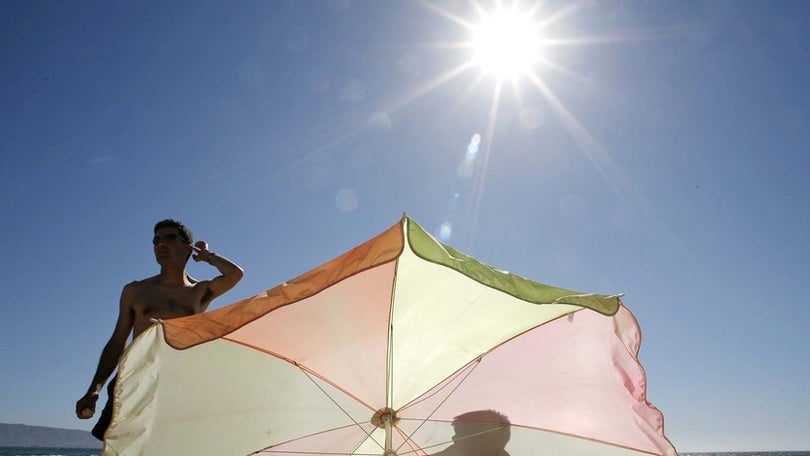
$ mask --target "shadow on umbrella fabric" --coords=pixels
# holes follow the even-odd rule
[[[455,417],[452,424],[454,431],[453,444],[444,450],[434,454],[431,456],[510,456],[505,449],[510,437],[510,424],[507,417],[493,410],[482,410],[469,412]]]
[[[662,413],[646,399],[646,374],[637,359],[642,335],[635,319],[617,295],[585,293],[536,282],[483,263],[436,240],[405,215],[398,223],[374,238],[300,276],[242,301],[199,315],[162,321],[140,335],[122,356],[115,390],[113,419],[104,444],[103,455],[377,455],[538,455],[677,455],[664,434]]]

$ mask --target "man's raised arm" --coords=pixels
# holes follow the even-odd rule
[[[210,280],[208,284],[208,289],[205,299],[204,306],[206,306],[215,298],[223,294],[235,286],[241,279],[244,273],[243,269],[232,261],[209,250],[207,242],[201,241],[197,241],[194,246],[194,250],[198,253],[192,257],[196,262],[204,261],[219,269],[220,275]]]

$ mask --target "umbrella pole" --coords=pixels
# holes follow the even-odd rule
[[[385,444],[382,456],[397,456],[397,452],[393,448],[393,427],[399,420],[394,410],[390,408],[385,408],[376,411],[372,417],[371,421],[377,428],[384,429],[385,433]]]
[[[385,448],[383,456],[397,456],[396,451],[392,447],[392,415],[387,413],[382,416],[385,432]]]

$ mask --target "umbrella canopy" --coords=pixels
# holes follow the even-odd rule
[[[663,415],[646,400],[646,377],[637,359],[641,333],[635,320],[617,296],[582,293],[541,284],[486,265],[435,240],[406,215],[387,231],[333,260],[261,294],[204,314],[159,322],[136,338],[121,359],[114,401],[114,414],[102,454],[142,454],[247,455],[251,454],[384,455],[675,455],[675,450],[663,434]]]

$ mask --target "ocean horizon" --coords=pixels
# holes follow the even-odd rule
[[[32,447],[0,447],[0,456],[100,456],[102,449],[60,448]],[[750,451],[748,452],[679,452],[678,456],[810,456],[810,451]]]
[[[100,456],[101,452],[101,448],[71,448],[49,447],[0,447],[0,456]]]

